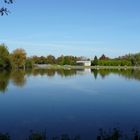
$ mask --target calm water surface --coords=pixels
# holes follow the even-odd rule
[[[133,128],[138,128],[139,130],[140,124],[140,71],[128,70],[93,70],[87,69],[85,70],[44,70],[20,71],[6,72],[8,71],[0,71],[0,132],[9,132],[12,137],[21,140],[25,139],[31,129],[38,131],[43,131],[46,129],[47,134],[51,137],[52,136],[59,136],[66,133],[71,136],[80,135],[83,140],[94,139],[98,133],[98,129],[101,128],[107,129],[115,127],[119,127],[127,132]]]

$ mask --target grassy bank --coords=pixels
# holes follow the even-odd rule
[[[35,69],[41,69],[39,68],[44,69],[140,69],[140,66],[78,66],[64,65],[45,65],[43,66],[35,65]]]

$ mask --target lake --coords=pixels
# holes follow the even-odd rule
[[[82,140],[88,140],[95,139],[98,133],[100,128],[106,129],[107,130],[111,128],[118,127],[126,132],[130,132],[133,128],[140,129],[140,70],[123,70],[119,69],[114,70],[110,70],[72,69],[74,70],[66,69],[34,69],[36,70],[20,71],[0,71],[0,132],[9,132],[13,139],[24,140],[29,135],[30,130],[39,131],[46,131],[49,137],[55,136],[59,136],[62,134],[68,134],[71,136],[81,135],[80,136]]]

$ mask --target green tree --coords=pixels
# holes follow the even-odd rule
[[[33,58],[27,58],[25,62],[25,67],[26,69],[31,68],[33,68],[34,63],[32,59]]]
[[[62,65],[64,65],[64,56],[62,54],[61,56],[57,58],[57,64]]]
[[[0,47],[0,68],[3,69],[10,68],[11,64],[10,65],[9,52],[7,46],[3,44],[1,44]]]
[[[94,66],[98,65],[98,60],[97,56],[95,56],[93,61],[91,63],[92,66]]]
[[[64,65],[76,65],[76,57],[72,56],[65,56],[64,59]]]
[[[63,55],[57,58],[57,64],[62,65],[76,65],[76,62],[77,58],[73,56],[63,56]]]
[[[32,58],[34,63],[37,64],[46,64],[46,57],[42,56],[40,57],[36,56],[32,56],[34,57]]]
[[[19,49],[14,50],[11,55],[12,65],[13,67],[17,69],[24,68],[25,68],[26,57],[26,53],[24,49],[19,48]]]
[[[104,54],[98,59],[101,60],[108,60],[109,58],[104,55]]]
[[[39,57],[38,56],[34,56],[31,58],[34,63],[37,64],[39,63]]]
[[[49,64],[55,64],[56,62],[55,57],[52,55],[48,55],[46,59],[46,62]]]

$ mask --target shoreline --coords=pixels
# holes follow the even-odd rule
[[[39,66],[35,66],[35,69],[136,69],[140,70],[140,66],[78,66],[64,65],[65,66],[57,65],[49,65],[41,66],[37,65]]]

